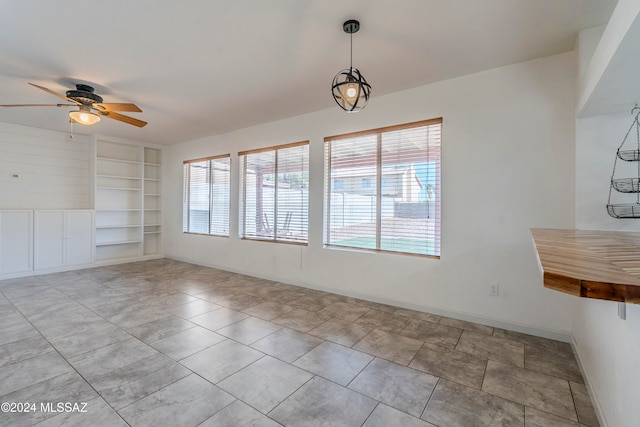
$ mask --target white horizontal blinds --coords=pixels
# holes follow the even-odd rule
[[[273,222],[275,211],[274,185],[275,181],[275,150],[263,152],[251,153],[241,156],[240,160],[244,165],[242,184],[244,190],[243,205],[243,233],[242,238],[266,239],[273,240],[274,236],[274,229]]]
[[[309,174],[309,154],[308,145],[303,145],[277,150],[277,177],[275,217],[273,223],[277,231],[277,239],[287,241],[306,243],[308,239],[308,206]]]
[[[209,161],[203,161],[201,162],[185,163],[186,190],[185,217],[183,232],[208,234],[209,228],[209,190],[208,181]]]
[[[212,159],[210,162],[210,227],[209,234],[224,236],[229,236],[230,189],[230,156],[224,158]]]
[[[441,119],[427,121],[326,139],[327,180],[325,202],[328,210],[325,226],[325,243],[329,245],[431,256],[440,256],[440,157]]]
[[[254,239],[284,242],[306,243],[308,239],[308,143],[304,142],[251,152],[239,153],[242,167],[241,174],[242,201],[241,212],[241,237]]]
[[[185,187],[184,192],[185,196],[183,214],[183,232],[224,236],[229,236],[229,207],[230,185],[230,155],[189,161],[184,162]]]
[[[436,229],[439,229],[439,214],[435,208],[440,206],[438,190],[440,133],[440,124],[436,124],[381,133],[381,160],[380,164],[382,205],[380,219],[379,250],[439,256],[439,244],[436,245]]]
[[[327,208],[329,209],[329,226],[327,242],[332,245],[370,249],[376,249],[377,187],[377,135],[365,135],[356,137],[337,140],[333,141],[326,145],[326,149],[330,151],[330,176],[328,184],[330,188],[330,195],[325,195]]]

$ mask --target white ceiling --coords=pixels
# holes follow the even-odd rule
[[[106,102],[134,102],[144,113],[124,113],[149,122],[145,129],[106,119],[89,129],[75,124],[76,133],[96,133],[153,143],[170,144],[337,106],[330,95],[331,80],[338,71],[349,66],[349,36],[342,31],[342,22],[352,17],[361,21],[361,29],[353,38],[354,66],[359,68],[373,88],[371,103],[380,95],[462,75],[572,50],[579,30],[607,23],[617,0],[196,0],[182,1],[150,0],[32,0],[26,1],[0,0],[0,104],[21,103],[56,103],[62,100],[28,85],[30,81],[63,93],[79,82],[93,85]],[[0,108],[0,121],[68,132],[67,108]]]

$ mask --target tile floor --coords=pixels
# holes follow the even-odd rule
[[[598,426],[579,368],[568,344],[457,320],[165,259],[10,280],[0,282],[0,401],[29,406],[27,411],[0,413],[0,424],[15,426],[148,426],[415,426]],[[59,410],[58,403],[78,403],[71,411]]]

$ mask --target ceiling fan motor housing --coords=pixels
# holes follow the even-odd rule
[[[94,93],[94,88],[90,86],[82,84],[76,84],[76,90],[70,90],[66,92],[66,97],[74,100],[82,104],[89,105],[96,103],[103,103],[103,98],[98,95]]]

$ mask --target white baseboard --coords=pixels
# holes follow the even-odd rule
[[[121,258],[101,261],[97,261],[90,263],[71,265],[52,268],[25,271],[13,273],[0,274],[0,280],[12,279],[43,275],[63,272],[79,270],[97,267],[142,261],[164,258],[164,254],[153,254],[139,257]]]
[[[604,414],[596,389],[592,386],[592,382],[591,380],[592,376],[590,371],[587,367],[582,358],[574,336],[571,334],[571,345],[576,359],[583,377],[591,402],[599,423],[601,427],[608,427],[609,425]]]

